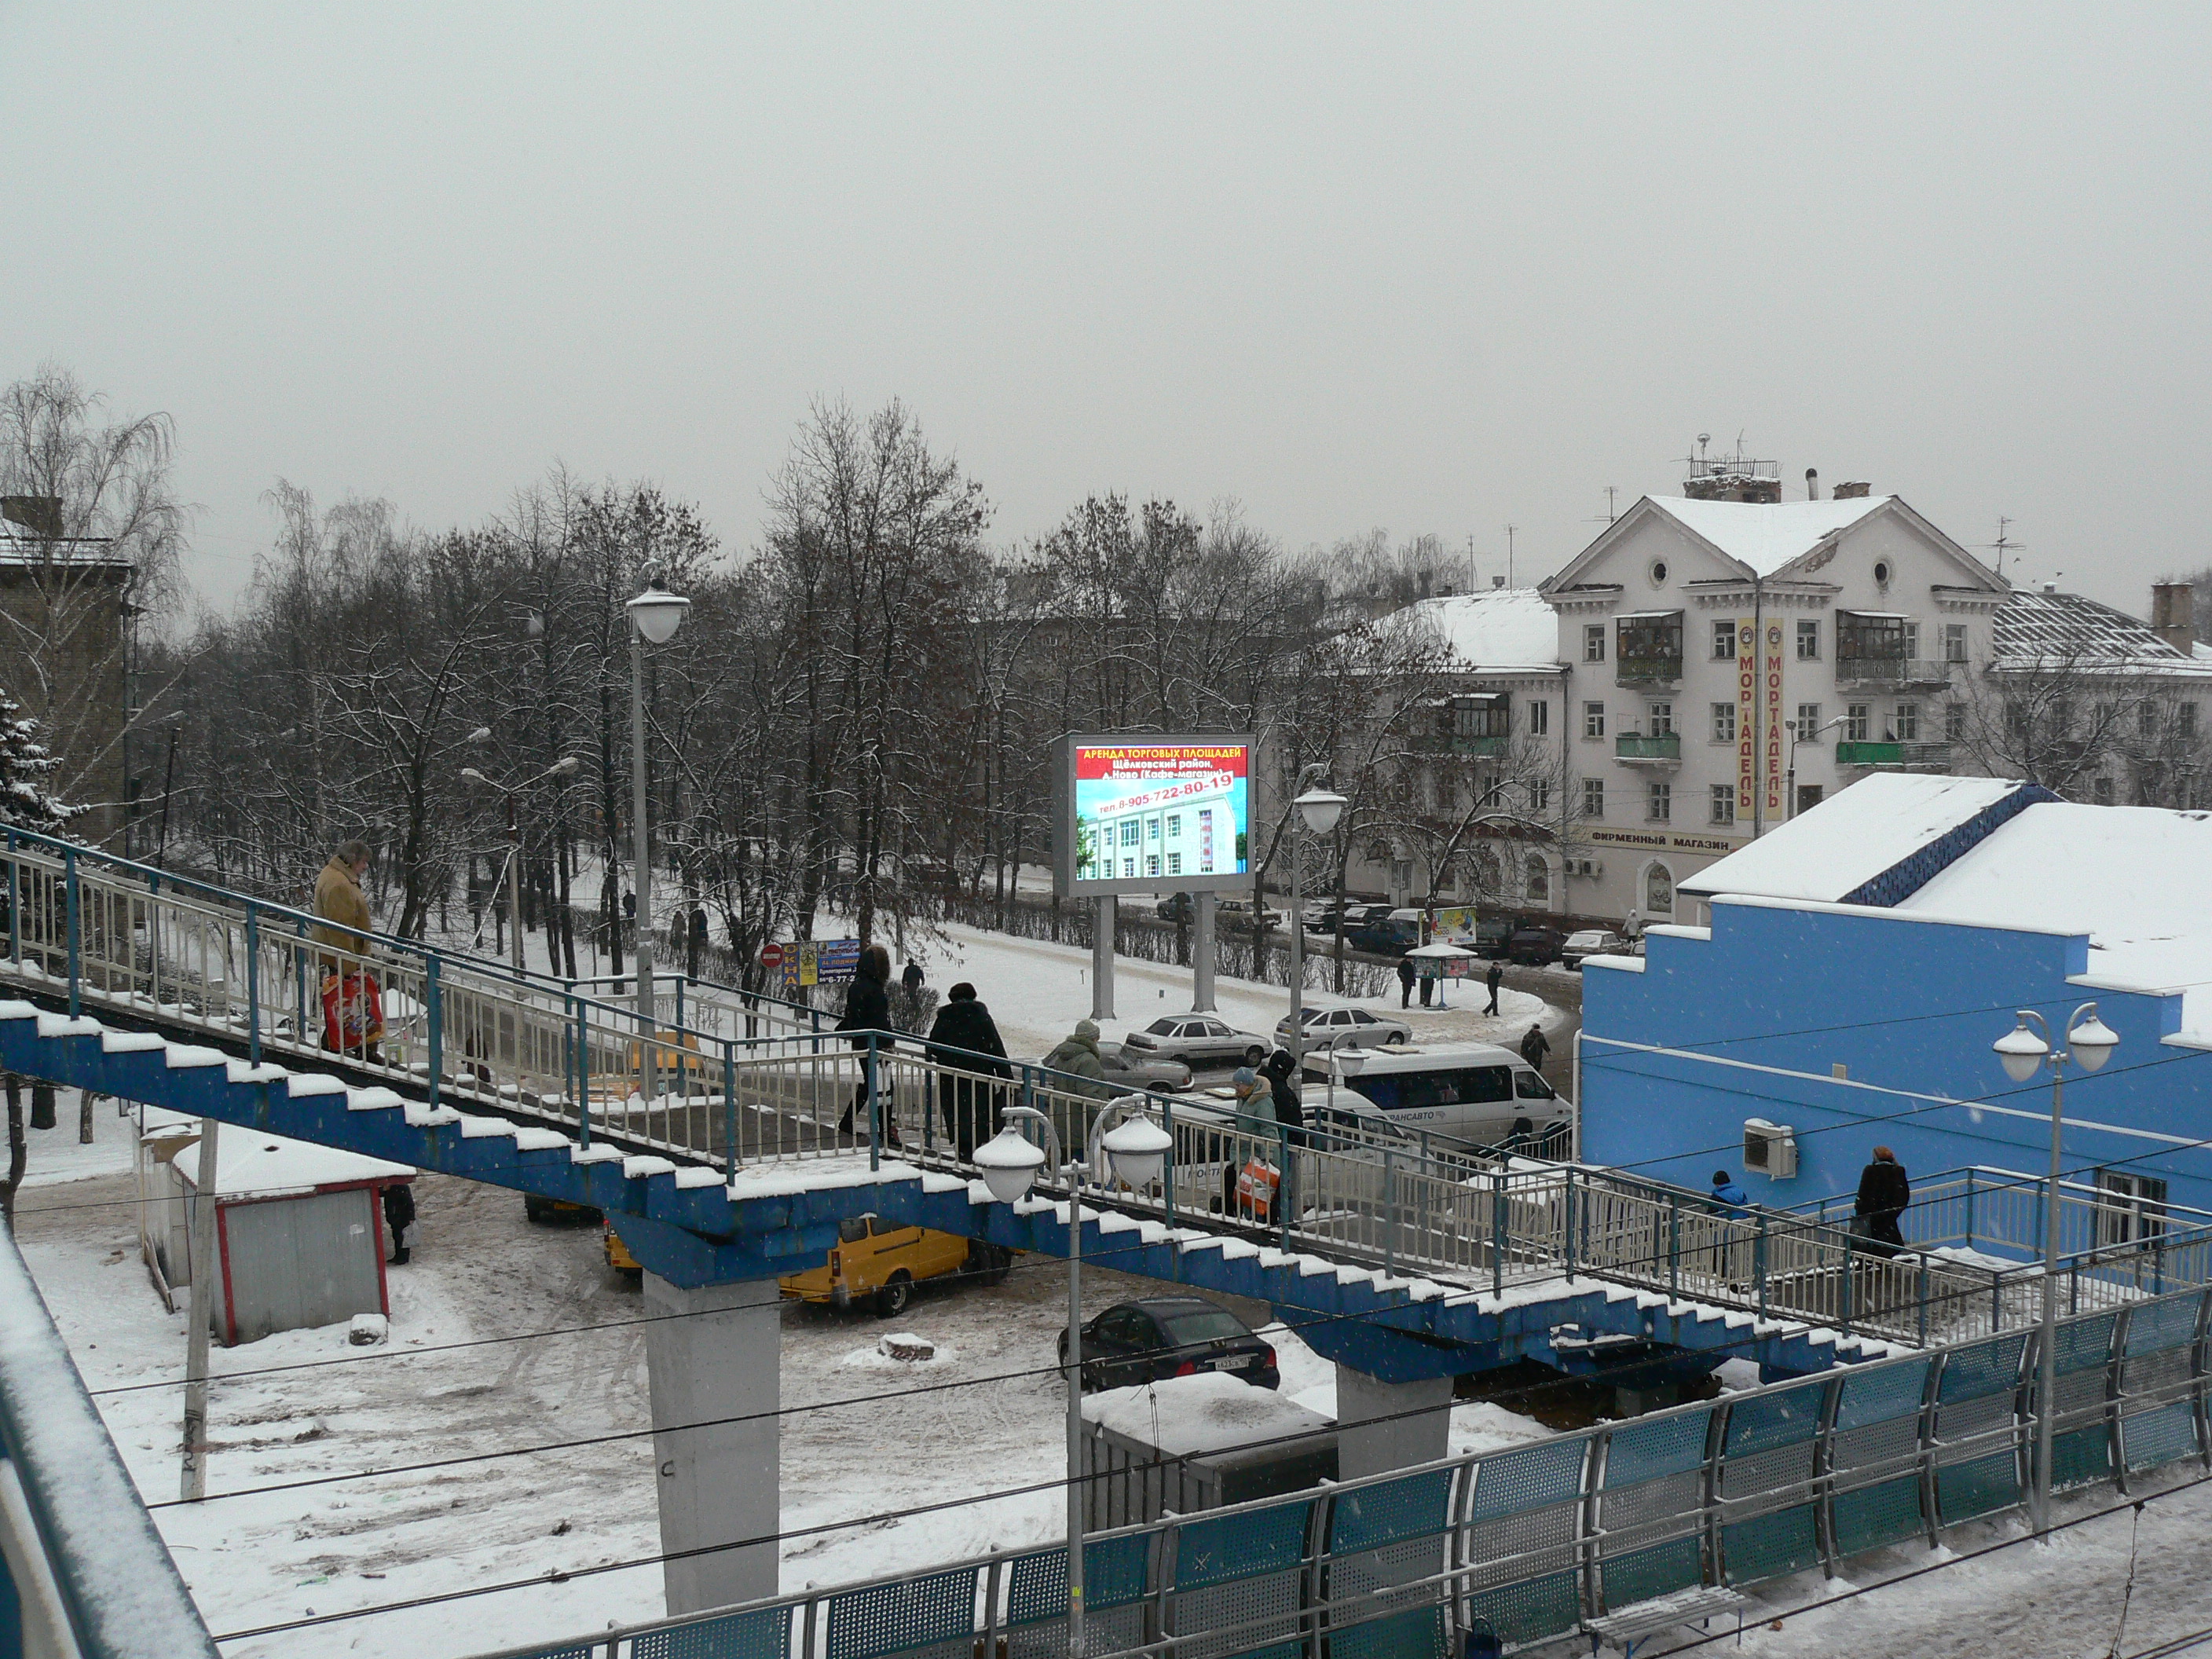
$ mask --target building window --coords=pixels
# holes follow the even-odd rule
[[[2157,705],[2150,700],[2145,699],[2139,702],[2137,708],[2137,728],[2139,736],[2148,738],[2154,736],[2157,726]]]
[[[1796,706],[1796,715],[1792,733],[1799,741],[1809,741],[1814,738],[1821,725],[1821,706],[1816,702],[1802,702]]]
[[[1870,663],[1903,662],[1911,655],[1905,619],[1889,614],[1844,611],[1838,614],[1837,653],[1840,673],[1866,672],[1861,665]]]
[[[1585,625],[1583,631],[1583,661],[1588,662],[1603,662],[1606,658],[1606,629],[1603,623]]]
[[[1919,736],[1919,708],[1916,702],[1900,702],[1895,708],[1895,738],[1901,742],[1917,742]]]
[[[1624,678],[1679,679],[1681,672],[1685,644],[1681,611],[1641,613],[1616,618],[1618,633],[1617,655],[1620,675]]]
[[[1605,812],[1605,783],[1601,778],[1586,778],[1583,781],[1582,800],[1582,811],[1586,818],[1601,819]]]
[[[1870,705],[1864,703],[1847,703],[1844,735],[1845,740],[1856,743],[1867,741],[1869,720]]]
[[[2127,1245],[2152,1238],[2165,1231],[2168,1185],[2164,1179],[2130,1170],[2106,1169],[2097,1171],[2099,1244]]]
[[[1644,882],[1644,915],[1647,919],[1671,918],[1674,911],[1674,884],[1670,868],[1664,864],[1656,863],[1647,868]]]
[[[1671,735],[1674,730],[1672,702],[1654,702],[1649,705],[1650,719],[1650,734],[1655,737]]]
[[[1654,781],[1647,784],[1647,818],[1656,823],[1671,823],[1671,782]]]
[[[2179,736],[2193,737],[2197,731],[2197,706],[2193,702],[2185,702],[2176,705],[2174,711],[2174,730]]]
[[[1711,822],[1717,825],[1733,824],[1736,816],[1735,787],[1732,782],[1711,785]]]
[[[1966,730],[1967,704],[1954,702],[1947,704],[1945,710],[1945,741],[1952,743],[1960,743],[1966,740]]]
[[[1712,739],[1717,742],[1732,744],[1736,740],[1738,707],[1735,702],[1716,702],[1711,705]]]
[[[1535,736],[1548,735],[1549,726],[1547,701],[1533,701],[1528,704],[1528,728],[1530,734]]]
[[[1796,793],[1796,811],[1801,813],[1819,804],[1824,794],[1824,787],[1820,785],[1800,785]]]
[[[1602,738],[1606,734],[1606,708],[1603,702],[1585,702],[1583,715],[1584,724],[1583,728],[1585,738]]]
[[[1171,839],[1177,837],[1181,835],[1181,822],[1180,814],[1169,814],[1166,817],[1166,834]]]
[[[1550,784],[1547,779],[1539,778],[1529,781],[1526,786],[1528,793],[1531,814],[1541,814],[1548,810]]]
[[[1736,655],[1736,627],[1732,620],[1715,621],[1711,626],[1711,659],[1733,661]]]
[[[1526,861],[1526,896],[1531,902],[1547,902],[1549,896],[1549,871],[1545,860],[1540,855],[1531,854]]]
[[[1147,820],[1147,831],[1148,838],[1154,841],[1159,840],[1161,836],[1161,819],[1156,816]]]
[[[1967,629],[1965,623],[1946,623],[1944,627],[1944,661],[1948,664],[1964,664],[1968,661],[1967,647]]]
[[[1146,856],[1146,877],[1151,878],[1157,878],[1160,873],[1161,859],[1159,854],[1152,854]]]
[[[1801,661],[1817,660],[1820,656],[1820,625],[1818,620],[1807,618],[1797,621],[1796,631],[1796,659]]]
[[[1133,847],[1138,844],[1140,837],[1141,823],[1136,819],[1123,821],[1121,832],[1121,843],[1126,847]]]
[[[1136,861],[1133,856],[1123,859],[1123,878],[1133,879],[1136,878]]]
[[[1170,852],[1166,856],[1166,873],[1170,876],[1178,876],[1182,873],[1182,854],[1177,852]]]

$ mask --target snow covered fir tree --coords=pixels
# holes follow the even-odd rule
[[[61,763],[41,741],[39,720],[21,715],[20,704],[0,690],[0,823],[50,834],[60,833],[70,821],[82,814],[83,807],[65,804],[53,793],[48,781]]]

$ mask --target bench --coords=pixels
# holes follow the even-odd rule
[[[1607,1642],[1621,1648],[1627,1659],[1632,1659],[1639,1642],[1650,1636],[1693,1622],[1703,1627],[1711,1615],[1735,1609],[1740,1632],[1746,1598],[1739,1592],[1724,1585],[1687,1589],[1634,1604],[1602,1616],[1583,1620],[1580,1628],[1590,1636],[1593,1656]]]

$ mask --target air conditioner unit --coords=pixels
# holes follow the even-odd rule
[[[1588,859],[1583,859],[1573,862],[1573,873],[1580,877],[1589,878],[1603,876],[1605,867],[1602,862]]]
[[[1743,1161],[1747,1170],[1775,1180],[1792,1179],[1797,1175],[1797,1148],[1793,1127],[1756,1118],[1745,1121],[1743,1130]]]

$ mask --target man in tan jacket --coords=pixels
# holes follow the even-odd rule
[[[325,956],[319,962],[325,1019],[324,1048],[354,1054],[373,1064],[382,1064],[380,991],[373,975],[337,956]],[[313,912],[320,920],[310,933],[316,944],[359,957],[367,952],[373,917],[360,884],[371,861],[368,846],[357,839],[342,843],[317,878]]]

